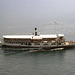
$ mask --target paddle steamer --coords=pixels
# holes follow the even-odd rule
[[[37,28],[35,28],[35,32],[34,35],[5,35],[3,36],[3,40],[2,47],[10,47],[11,48],[12,47],[17,48],[15,47],[20,48],[38,48],[47,49],[60,48],[64,47],[65,45],[69,45],[69,43],[64,41],[66,40],[65,39],[64,34],[56,34],[42,35],[37,33]]]

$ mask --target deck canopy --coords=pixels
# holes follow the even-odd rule
[[[38,36],[32,36],[32,39],[42,39],[42,37]]]
[[[47,39],[52,38],[57,38],[57,35],[55,34],[52,34],[48,35],[41,35],[37,36],[33,35],[4,35],[3,38],[10,39],[38,39],[49,38]]]
[[[40,35],[40,37],[45,38],[57,38],[57,35],[55,34],[51,34],[49,35]]]
[[[31,39],[32,37],[32,35],[4,35],[3,38],[12,39]]]
[[[64,37],[64,34],[58,34],[58,37]]]

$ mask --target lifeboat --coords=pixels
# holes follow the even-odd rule
[[[33,41],[33,43],[38,43],[38,41]]]
[[[41,41],[42,44],[44,41]]]

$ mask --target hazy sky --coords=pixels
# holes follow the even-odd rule
[[[9,31],[12,29],[15,29],[19,27],[20,28],[25,28],[23,29],[31,28],[30,32],[31,31],[32,31],[33,28],[36,27],[40,28],[46,26],[44,25],[48,25],[50,22],[54,22],[55,21],[61,25],[69,27],[73,26],[74,28],[75,22],[75,0],[0,0],[0,27],[1,25],[0,30],[1,31],[4,33],[4,30]]]

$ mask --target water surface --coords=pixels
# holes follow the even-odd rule
[[[75,48],[67,50],[55,51],[50,51],[40,52],[36,52],[20,51],[8,51],[4,49],[1,49],[0,47],[0,75],[75,75]]]

